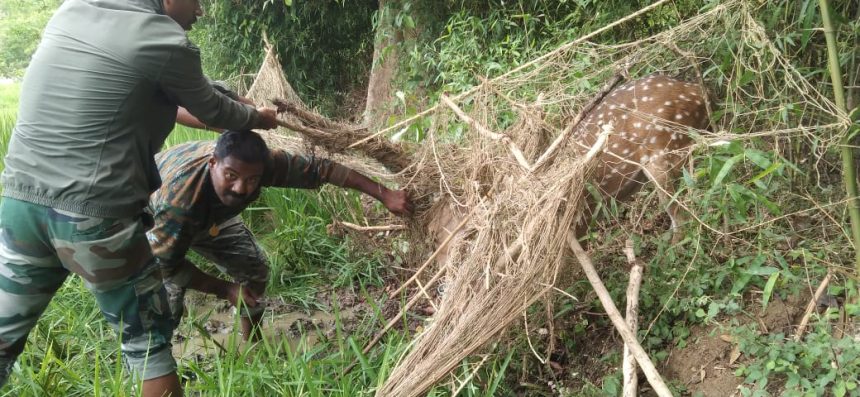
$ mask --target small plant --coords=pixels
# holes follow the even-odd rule
[[[828,323],[837,317],[837,312],[830,310],[823,315],[810,333],[806,335],[802,341],[797,342],[781,333],[761,335],[757,332],[757,325],[752,325],[736,328],[735,334],[739,341],[741,351],[750,358],[750,362],[743,365],[736,371],[736,375],[744,377],[743,396],[809,396],[832,395],[838,397],[859,395],[857,374],[860,373],[860,348],[851,335],[837,339],[833,337],[833,329]]]

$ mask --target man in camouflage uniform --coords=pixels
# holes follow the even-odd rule
[[[257,338],[264,307],[256,302],[263,293],[269,277],[268,264],[263,252],[238,215],[259,196],[261,187],[273,187],[314,189],[326,183],[358,190],[380,200],[392,213],[403,216],[412,213],[412,205],[405,191],[389,189],[348,168],[327,160],[292,155],[282,150],[269,150],[261,137],[250,131],[225,131],[217,141],[188,142],[169,149],[155,156],[164,185],[151,196],[149,207],[156,225],[147,234],[162,271],[174,319],[178,322],[183,313],[184,293],[187,287],[220,297],[240,307],[244,339]],[[234,282],[228,282],[206,274],[185,258],[189,248],[211,261],[223,272],[231,276]]]
[[[153,157],[172,129],[180,105],[208,125],[241,129],[276,127],[275,109],[257,109],[234,101],[217,92],[202,74],[199,50],[188,39],[186,32],[202,13],[198,0],[65,0],[48,23],[22,83],[18,117],[8,147],[2,179],[3,199],[0,208],[0,386],[5,384],[32,328],[70,272],[81,276],[107,320],[121,338],[121,351],[132,375],[142,382],[142,396],[182,396],[170,347],[172,327],[166,296],[146,237],[143,211],[149,196],[161,183]]]

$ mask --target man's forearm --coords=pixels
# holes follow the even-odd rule
[[[371,196],[380,201],[383,201],[385,194],[390,190],[384,186],[353,170],[349,170],[347,176],[344,181],[342,187],[354,189]]]
[[[182,125],[187,126],[192,128],[210,130],[218,133],[222,132],[222,129],[208,126],[197,118],[188,112],[186,108],[179,107],[177,113],[176,122]]]

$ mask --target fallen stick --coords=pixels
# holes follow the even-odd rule
[[[820,284],[807,306],[799,326],[794,337],[794,341],[800,341],[805,331],[812,313],[817,303],[830,281],[832,274],[828,272]]]
[[[545,54],[531,60],[487,81],[490,82],[501,81],[534,65],[585,42],[598,35],[628,21],[636,18],[670,1],[668,0],[659,0],[637,11],[567,43]],[[412,116],[398,122],[393,125],[380,130],[362,139],[351,144],[349,148],[353,148],[379,136],[400,129],[437,110],[439,103],[436,104]],[[480,84],[454,96],[455,100],[462,100],[472,95],[477,92],[485,86],[485,84]],[[727,6],[723,4],[708,12],[714,12]]]
[[[672,394],[648,356],[626,324],[593,266],[591,261],[578,242],[575,235],[572,231],[567,234],[568,243],[581,265],[589,281],[597,294],[600,301],[612,322],[624,341],[630,348],[633,356],[642,368],[650,384],[659,397],[671,397]]]
[[[644,269],[642,263],[635,258],[632,239],[627,238],[624,251],[627,257],[628,262],[631,266],[629,282],[627,292],[626,322],[632,333],[636,336],[638,325],[639,293]],[[629,346],[625,342],[623,357],[623,397],[638,397],[638,380],[637,365]]]
[[[394,231],[403,230],[407,229],[405,225],[392,225],[370,226],[362,226],[358,225],[348,222],[341,221],[337,223],[345,227],[356,231],[363,232]]]
[[[284,111],[293,115],[306,124],[330,130],[341,133],[345,132],[349,133],[354,132],[361,133],[363,136],[368,134],[366,127],[362,126],[351,125],[334,121],[307,109],[300,104],[280,98],[274,98],[269,100],[277,107],[279,111]]]
[[[357,148],[363,152],[368,156],[376,160],[393,172],[399,172],[410,166],[411,160],[401,148],[387,141],[382,141],[378,140]],[[332,138],[337,135],[318,128],[312,127],[296,122],[279,118],[278,125],[299,133],[309,139],[315,144],[320,145],[330,152],[335,153],[344,153],[349,147],[346,140],[335,143]]]

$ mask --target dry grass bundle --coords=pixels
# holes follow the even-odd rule
[[[418,222],[424,226],[440,214],[468,214],[463,231],[452,239],[446,265],[422,275],[415,299],[430,296],[426,291],[438,279],[445,279],[446,289],[431,324],[420,334],[376,394],[383,396],[412,396],[424,393],[467,357],[499,338],[511,323],[524,316],[526,308],[552,290],[568,250],[567,239],[582,200],[589,170],[569,140],[577,136],[573,115],[588,107],[596,88],[623,70],[635,77],[657,72],[698,80],[707,71],[705,84],[721,107],[712,111],[713,131],[676,130],[693,136],[699,150],[732,141],[744,143],[768,137],[771,150],[782,154],[798,140],[810,142],[817,159],[840,138],[849,121],[788,63],[755,21],[745,0],[723,3],[669,31],[631,43],[609,46],[587,42],[591,37],[624,21],[620,21],[519,67],[388,128],[371,134],[362,128],[329,121],[306,109],[299,100],[283,93],[290,115],[283,124],[331,152],[353,156],[363,153],[400,173],[384,177],[416,191],[431,207]],[[775,221],[781,215],[764,213],[758,225],[709,225],[696,213],[702,200],[691,190],[676,198],[697,222],[700,232],[728,238]],[[411,154],[383,137],[423,118],[430,120],[426,141]],[[833,205],[815,205],[813,209],[832,218]],[[733,54],[733,64],[717,57],[718,50]],[[667,2],[662,0],[640,11],[644,12]],[[830,227],[838,234],[842,226],[834,223]]]
[[[588,106],[596,87],[623,69],[634,77],[657,72],[697,79],[703,69],[713,74],[706,84],[724,106],[713,116],[714,131],[678,129],[677,133],[692,134],[700,149],[724,142],[771,137],[777,149],[784,140],[802,139],[827,146],[838,142],[835,126],[845,127],[846,121],[829,100],[821,95],[782,57],[753,18],[744,1],[727,2],[667,32],[631,44],[604,46],[577,40],[493,80],[487,80],[473,90],[453,98],[454,106],[441,103],[424,113],[433,120],[425,147],[416,157],[421,170],[435,166],[438,178],[431,182],[411,181],[432,186],[444,197],[435,207],[453,206],[455,214],[475,210],[461,235],[451,242],[451,255],[441,271],[445,276],[445,293],[431,322],[392,371],[387,382],[376,393],[380,396],[413,396],[423,394],[468,357],[499,338],[511,323],[524,317],[526,308],[552,290],[567,249],[566,236],[576,217],[586,178],[573,148],[563,143],[576,136],[571,115]],[[707,225],[696,215],[696,197],[690,192],[679,198],[703,229],[719,235],[731,235],[720,225]],[[715,51],[734,45],[742,68],[724,68]],[[462,134],[459,147],[440,147],[440,136],[451,131]],[[542,160],[550,141],[561,136],[561,144],[555,156]],[[769,113],[787,108],[803,110],[783,113],[781,118]],[[463,106],[465,118],[454,109]],[[423,279],[435,279],[430,271]],[[500,130],[502,137],[491,135]],[[776,96],[765,94],[780,91]]]
[[[333,134],[321,133],[319,141],[312,138],[310,142],[295,134],[296,129],[290,129],[282,126],[273,131],[264,131],[260,132],[270,147],[279,148],[294,153],[303,153],[310,156],[318,156],[315,145],[323,146],[329,151],[319,155],[330,159],[362,173],[386,179],[392,179],[393,175],[382,165],[388,162],[381,163],[362,156],[349,155],[343,151],[344,145],[326,144],[329,140],[336,142],[337,138]],[[318,120],[323,118],[308,110],[289,83],[281,67],[273,46],[267,44],[266,55],[253,83],[245,96],[249,98],[258,104],[263,104],[273,100],[288,102],[294,109],[303,109],[305,114],[315,114]],[[282,121],[297,128],[303,125],[301,120],[291,112],[281,116]],[[330,122],[323,127],[330,128],[334,127],[343,130],[350,128],[342,124]],[[309,130],[320,126],[312,124],[308,129],[303,128],[297,132],[305,133]],[[346,144],[353,142],[359,138],[353,137]],[[381,157],[387,161],[386,157]]]

